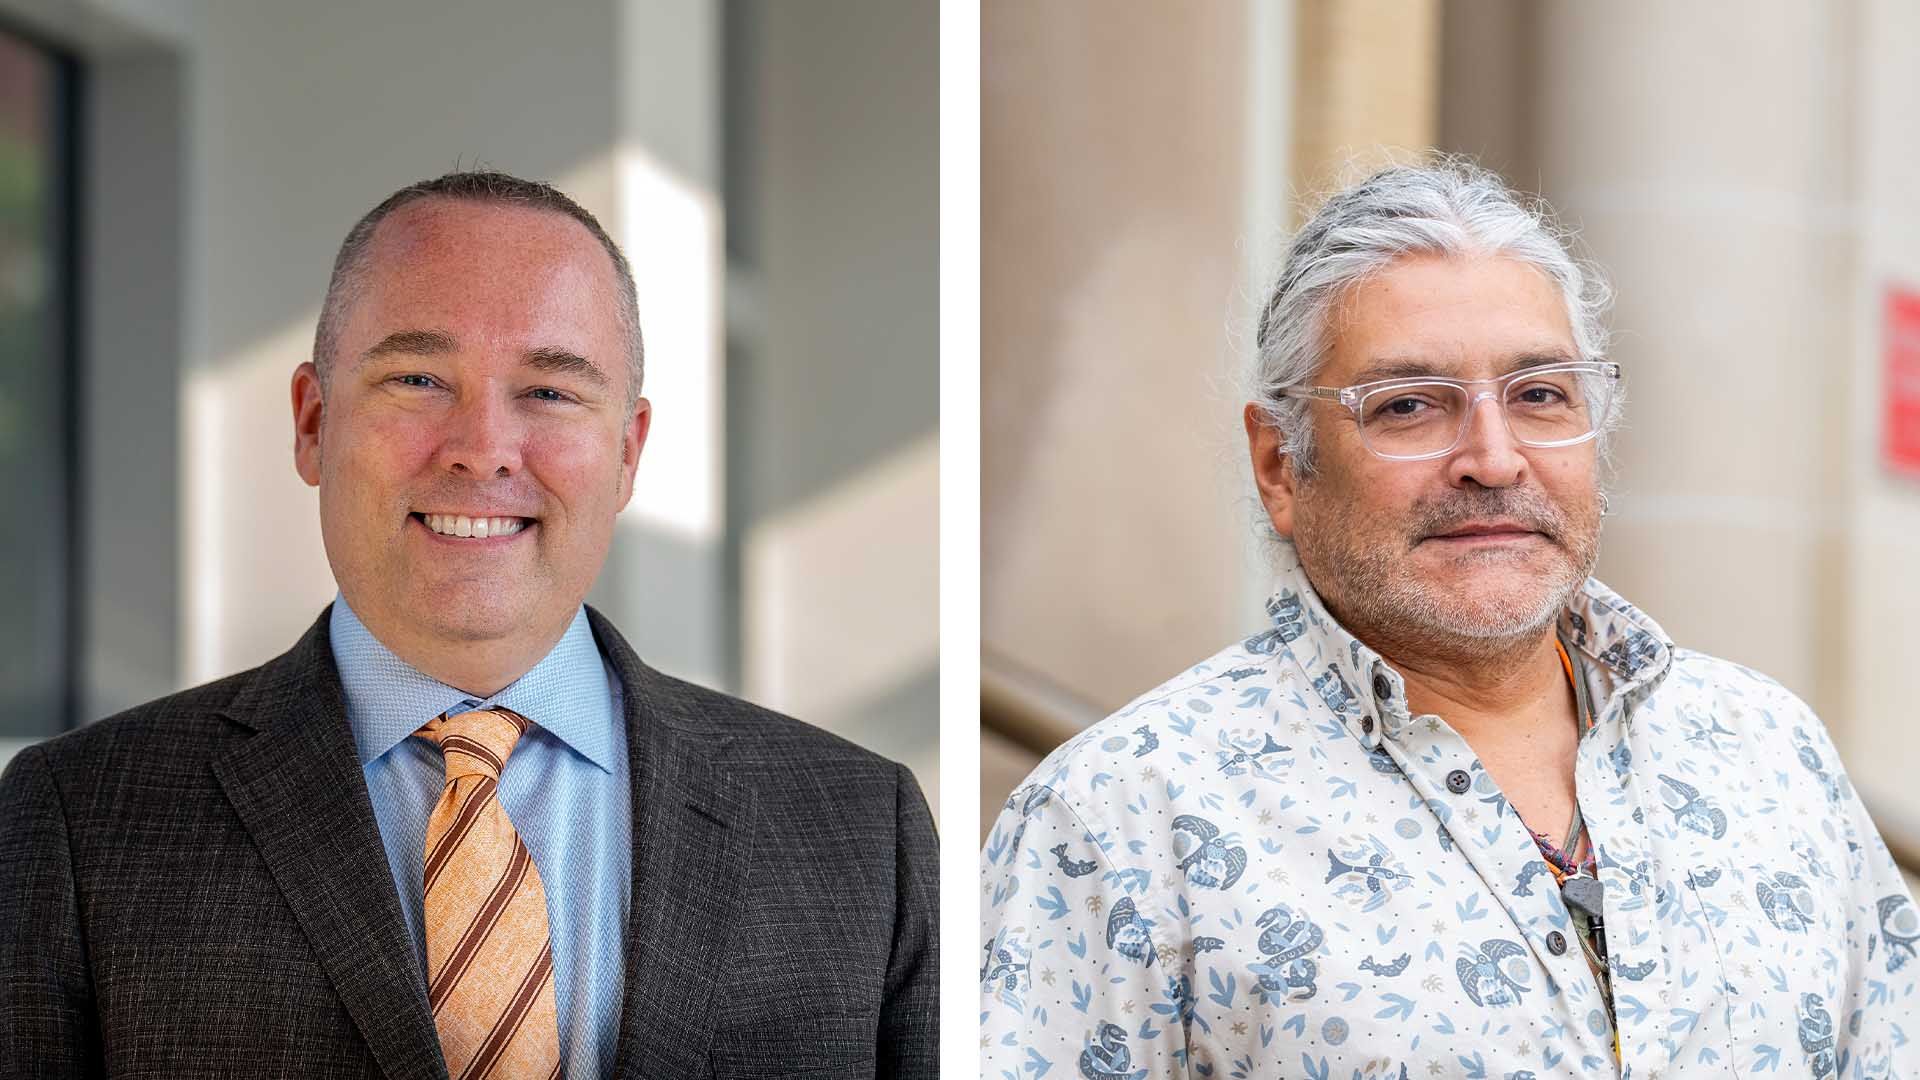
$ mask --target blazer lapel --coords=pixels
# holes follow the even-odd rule
[[[725,743],[725,737],[704,729],[669,681],[644,665],[600,613],[588,607],[590,621],[623,684],[634,820],[630,905],[624,950],[626,972],[615,1075],[705,1075],[715,1016],[713,997],[747,883],[754,823],[752,792],[714,766],[709,757]]]
[[[293,650],[265,666],[228,709],[228,716],[256,733],[214,764],[214,771],[305,932],[321,964],[385,1074],[394,1079],[447,1077],[415,952],[404,923],[352,738],[328,637],[329,607]]]

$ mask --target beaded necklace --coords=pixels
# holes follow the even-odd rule
[[[1597,861],[1576,797],[1573,815],[1564,843],[1556,846],[1549,835],[1529,829],[1542,858],[1563,894],[1568,880],[1585,877],[1591,885],[1597,885]],[[1604,932],[1597,919],[1591,919],[1576,905],[1568,904],[1567,909],[1577,931],[1575,936],[1596,979],[1614,1036],[1614,1053],[1619,1060],[1618,1032],[1612,998]],[[1556,646],[1564,671],[1575,696],[1577,737],[1582,738],[1596,725],[1584,680],[1577,676],[1572,656],[1563,641],[1556,634]]]

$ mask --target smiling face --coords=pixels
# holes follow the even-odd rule
[[[1247,417],[1256,481],[1275,530],[1292,540],[1308,577],[1331,611],[1356,635],[1382,648],[1480,651],[1472,642],[1519,641],[1544,632],[1587,576],[1597,555],[1600,519],[1595,442],[1546,449],[1521,446],[1508,432],[1496,398],[1475,405],[1464,438],[1451,454],[1424,461],[1382,461],[1363,447],[1351,411],[1331,402],[1314,402],[1310,413],[1316,443],[1315,474],[1302,479],[1279,453],[1279,436],[1249,408]],[[1420,371],[1466,381],[1494,377],[1547,358],[1579,359],[1562,300],[1551,280],[1523,263],[1504,258],[1457,259],[1418,254],[1404,257],[1352,290],[1330,315],[1331,348],[1313,384],[1338,387]]]
[[[343,597],[376,637],[417,667],[446,679],[436,656],[545,654],[570,621],[606,559],[617,512],[626,505],[651,414],[644,399],[628,409],[627,339],[619,320],[614,266],[583,226],[553,211],[445,199],[428,199],[401,207],[381,223],[365,256],[365,277],[344,322],[324,392],[310,362],[295,374],[296,465],[303,479],[318,486],[323,542]]]

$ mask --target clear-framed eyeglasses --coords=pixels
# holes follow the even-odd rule
[[[1461,380],[1433,377],[1397,378],[1344,387],[1292,387],[1281,392],[1283,397],[1333,400],[1352,410],[1363,445],[1377,457],[1395,461],[1415,461],[1443,457],[1457,449],[1464,437],[1474,409],[1484,398],[1498,401],[1509,434],[1521,445],[1538,448],[1565,447],[1593,439],[1604,424],[1618,395],[1622,371],[1620,364],[1604,361],[1558,363],[1524,368],[1494,379]]]

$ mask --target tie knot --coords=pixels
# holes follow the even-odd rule
[[[511,710],[496,706],[491,709],[470,711],[449,717],[443,714],[420,729],[417,734],[439,745],[444,752],[446,780],[450,782],[463,776],[482,775],[498,781],[502,770],[515,745],[530,723],[525,717]]]

